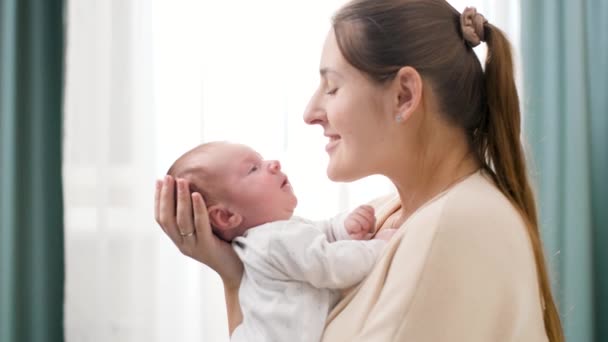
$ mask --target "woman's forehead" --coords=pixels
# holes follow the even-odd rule
[[[329,79],[351,82],[365,81],[366,79],[365,75],[359,70],[349,63],[342,53],[338,45],[335,34],[335,30],[331,29],[328,34],[323,49],[320,62],[319,70],[321,78],[325,80]]]
[[[344,59],[338,47],[334,32],[333,30],[330,30],[327,35],[322,51],[319,70],[320,69],[321,76],[325,76],[329,72],[338,72],[341,63]]]

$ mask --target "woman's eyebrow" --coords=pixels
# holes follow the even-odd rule
[[[328,74],[331,74],[336,76],[340,78],[342,78],[342,75],[335,70],[332,69],[328,67],[324,67],[319,70],[321,77],[327,77]]]

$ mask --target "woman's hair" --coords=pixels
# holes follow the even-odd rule
[[[520,140],[520,113],[518,96],[513,76],[513,65],[510,45],[503,32],[486,21],[481,28],[488,50],[484,71],[472,48],[464,39],[460,13],[444,0],[353,0],[338,11],[333,19],[333,26],[339,49],[347,61],[377,83],[393,80],[400,67],[407,66],[415,68],[434,91],[439,103],[441,113],[447,121],[462,128],[466,132],[471,149],[502,192],[522,214],[526,222],[535,257],[544,309],[545,328],[550,341],[565,341],[557,308],[551,293],[550,283],[540,238],[535,200],[527,175],[524,152]]]

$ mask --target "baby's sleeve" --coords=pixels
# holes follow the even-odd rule
[[[326,236],[313,225],[299,222],[271,238],[268,245],[268,262],[281,273],[285,280],[289,279],[307,282],[318,288],[327,288],[338,289],[350,287],[361,281],[371,270],[387,242],[380,240],[358,241],[350,240],[329,242]]]
[[[245,324],[241,323],[241,324],[237,326],[230,337],[230,342],[243,342],[260,341],[264,341],[260,334],[254,331],[250,325]]]
[[[333,242],[343,240],[349,240],[351,239],[345,227],[344,222],[349,213],[345,212],[326,220],[321,221],[313,222],[312,223],[325,234],[329,242]]]

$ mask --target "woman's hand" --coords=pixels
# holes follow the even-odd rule
[[[243,265],[229,243],[222,240],[213,234],[209,221],[207,209],[201,194],[197,193],[190,195],[188,181],[181,179],[175,180],[170,176],[165,176],[164,180],[157,180],[155,195],[155,219],[169,237],[182,253],[208,266],[218,273],[222,279],[226,288],[231,289],[238,289],[243,272]],[[177,206],[175,199],[175,188],[177,184]]]

